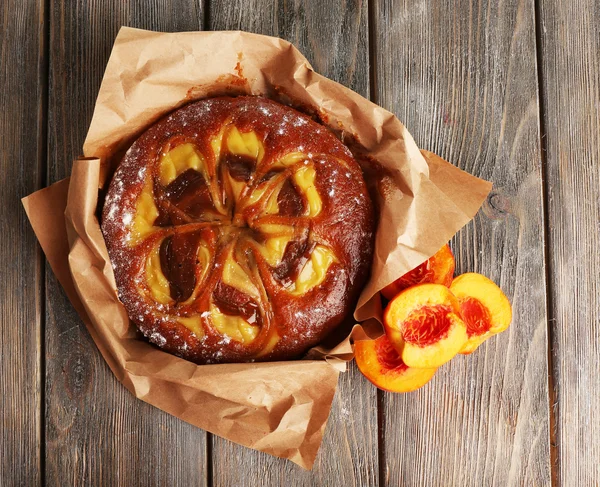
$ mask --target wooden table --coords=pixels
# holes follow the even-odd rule
[[[0,9],[0,270],[1,323],[0,338],[0,485],[212,485],[437,486],[538,485],[592,486],[600,484],[600,285],[600,34],[600,4],[595,0],[397,0],[393,1],[299,0],[150,0],[3,0]],[[295,43],[318,70],[394,112],[407,125],[421,147],[432,150],[470,172],[494,182],[495,189],[481,213],[453,241],[459,272],[481,271],[502,286],[513,302],[514,320],[508,332],[487,342],[472,357],[461,357],[443,367],[429,386],[408,395],[383,394],[361,377],[354,365],[342,376],[321,451],[311,473],[291,463],[240,447],[189,425],[138,400],[115,380],[45,261],[18,199],[67,175],[81,148],[113,40],[122,25],[165,31],[241,29],[283,37]]]

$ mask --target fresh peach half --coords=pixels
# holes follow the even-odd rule
[[[463,347],[467,340],[466,326],[460,316],[460,307],[458,301],[446,286],[439,284],[421,284],[404,290],[389,303],[384,313],[384,326],[390,340],[407,366],[418,368],[436,368],[452,359]]]
[[[463,354],[470,354],[482,343],[490,337],[505,330],[510,324],[512,317],[512,309],[509,300],[498,286],[492,281],[483,275],[475,273],[466,273],[454,279],[450,287],[451,292],[455,295],[459,303],[462,318],[466,325],[467,329],[468,340],[459,353]]]
[[[451,250],[447,243],[439,251],[426,261],[404,275],[381,290],[383,296],[390,300],[402,291],[414,285],[426,283],[433,283],[442,284],[449,287],[453,278],[455,266],[455,260]]]
[[[354,346],[356,362],[363,375],[378,388],[392,392],[408,392],[413,391],[421,387],[431,380],[436,370],[435,368],[427,369],[417,369],[408,367],[403,361],[387,337],[384,335],[375,340],[356,341]]]

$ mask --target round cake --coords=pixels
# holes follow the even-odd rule
[[[373,246],[374,220],[372,205],[360,168],[348,149],[327,129],[293,109],[260,97],[222,97],[203,100],[180,108],[151,127],[135,141],[119,165],[108,189],[101,224],[115,276],[118,295],[130,318],[149,340],[163,349],[199,364],[292,359],[318,343],[350,313],[369,272]]]

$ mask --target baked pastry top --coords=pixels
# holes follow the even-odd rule
[[[299,112],[268,99],[253,97],[223,97],[204,100],[182,107],[149,128],[128,150],[109,185],[101,225],[116,279],[118,295],[132,321],[151,342],[168,351],[200,364],[295,358],[319,342],[349,313],[368,274],[372,255],[374,224],[373,209],[360,168],[350,152],[330,131]]]

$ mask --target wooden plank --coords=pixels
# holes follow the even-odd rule
[[[555,409],[556,429],[557,478],[561,485],[600,485],[600,376],[597,371],[600,355],[598,339],[600,327],[600,289],[597,284],[600,273],[600,149],[598,142],[600,130],[600,38],[597,31],[600,20],[600,4],[594,0],[574,2],[552,0],[539,3],[539,28],[541,56],[542,93],[545,110],[546,175],[548,195],[548,236],[551,334],[553,377],[552,400],[558,402]]]
[[[550,485],[550,467],[546,300],[543,235],[544,231],[535,44],[534,0],[511,0],[500,2],[460,0],[378,1],[374,4],[376,69],[376,91],[379,103],[397,114],[413,134],[417,143],[476,175],[493,181],[498,194],[489,200],[488,209],[460,232],[454,242],[458,273],[473,271],[484,273],[501,286],[513,303],[513,324],[507,332],[488,341],[470,357],[460,356],[441,368],[431,383],[420,391],[407,395],[384,395],[384,469],[386,485]]]
[[[214,485],[262,485],[341,485],[372,486],[377,484],[378,479],[376,391],[360,374],[352,363],[347,373],[341,375],[324,439],[316,464],[310,473],[295,465],[233,444],[220,438],[213,438],[213,471]],[[211,1],[209,14],[210,30],[240,29],[284,38],[294,43],[307,57],[317,71],[367,96],[369,83],[367,9],[366,2],[347,2],[339,0],[325,4],[317,0],[302,2],[271,2],[264,0]]]
[[[20,202],[21,198],[40,188],[45,174],[43,163],[46,88],[45,71],[47,52],[45,41],[47,27],[41,2],[24,2],[16,0],[6,0],[0,8],[0,108],[0,220],[3,226],[0,238],[0,412],[2,419],[0,430],[0,485],[36,485],[41,483],[42,399],[42,348],[40,339],[42,331],[43,271],[41,253]]]
[[[50,270],[47,275],[46,388],[47,443],[46,476],[49,485],[171,485],[175,480],[182,485],[207,485],[206,433],[171,416],[133,397],[113,376]],[[115,37],[121,24],[158,30],[201,30],[203,14],[200,3],[193,0],[140,2],[117,0],[92,2],[71,0],[52,3],[50,45],[51,57],[50,74],[48,174],[51,183],[70,174],[72,160],[80,154],[105,66]]]

